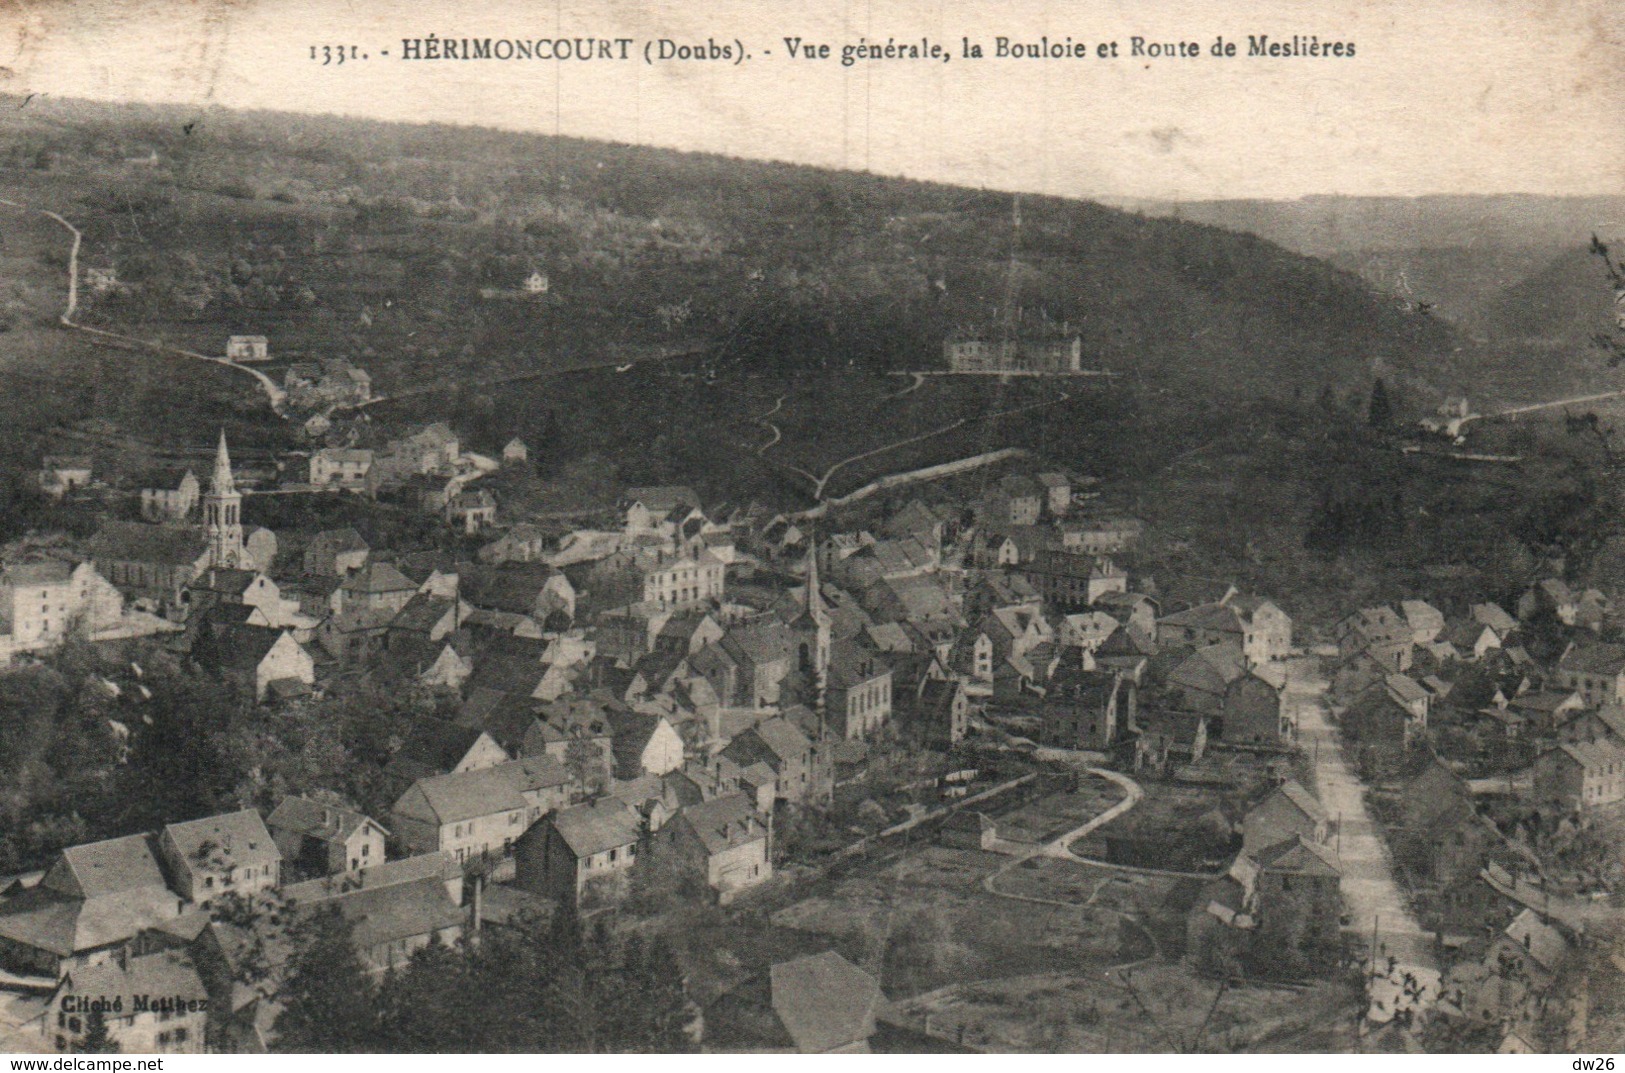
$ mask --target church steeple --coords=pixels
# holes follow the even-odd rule
[[[804,661],[810,664],[803,669],[811,677],[815,695],[815,707],[818,718],[819,739],[823,738],[828,671],[832,632],[832,616],[822,596],[818,564],[818,543],[814,535],[810,534],[803,602],[803,612],[798,623],[803,631],[811,634],[811,645],[803,644]]]
[[[235,495],[236,493],[225,432],[223,427],[220,432],[210,491],[211,495]]]
[[[235,486],[225,433],[222,429],[218,445],[214,469],[209,489],[203,500],[204,518],[209,550],[209,564],[211,568],[235,568],[242,565],[244,548],[241,518],[241,496]]]

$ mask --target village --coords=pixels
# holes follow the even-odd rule
[[[428,699],[366,773],[367,801],[336,784],[246,802],[236,811],[163,817],[162,826],[59,847],[0,891],[0,1018],[10,1050],[79,1051],[92,1036],[133,1051],[275,1051],[295,951],[257,905],[341,915],[365,972],[384,979],[427,948],[468,945],[563,914],[637,930],[707,905],[705,944],[684,948],[686,1039],[712,1051],[1267,1049],[1569,1051],[1618,993],[1625,957],[1617,920],[1625,820],[1625,650],[1610,597],[1548,577],[1511,602],[1436,606],[1420,596],[1326,621],[1300,621],[1270,593],[1138,567],[1146,524],[1110,484],[1022,452],[991,467],[894,486],[857,504],[789,512],[754,503],[705,503],[689,486],[624,487],[613,506],[559,518],[516,510],[508,492],[539,480],[520,438],[469,448],[454,417],[391,432],[364,427],[339,409],[368,402],[371,379],[349,362],[293,361],[281,382],[313,415],[311,449],[239,466],[226,433],[154,473],[105,475],[89,454],[44,457],[42,492],[99,519],[91,534],[38,533],[7,548],[0,580],[0,659],[16,674],[88,645],[116,732],[139,737],[157,653],[267,720],[375,691]],[[298,498],[341,504],[358,523],[323,529],[284,507]],[[263,362],[264,338],[233,337],[228,360]],[[157,1010],[133,999],[157,990],[185,1001]]]

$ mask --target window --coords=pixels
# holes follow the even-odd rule
[[[77,1017],[70,1017],[68,1023],[69,1030],[75,1033],[80,1032],[82,1025],[81,1020]]]
[[[617,859],[617,850],[612,848],[608,853],[608,859],[611,863]]]

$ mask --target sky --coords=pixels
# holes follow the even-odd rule
[[[0,7],[0,92],[347,114],[395,121],[444,121],[564,134],[1069,196],[1142,199],[1287,198],[1310,194],[1625,193],[1625,23],[1621,0],[1021,0],[972,4],[947,0],[644,0],[487,0],[460,4],[422,0],[13,0]],[[438,38],[632,38],[628,61],[404,60],[402,41]],[[940,41],[952,59],[838,62],[839,48],[859,40]],[[1249,35],[1354,43],[1354,57],[1247,57]],[[689,45],[713,40],[750,54],[741,62],[681,60],[646,65],[640,50],[661,38]],[[1001,59],[991,55],[998,36],[1025,43],[1044,36],[1086,45],[1086,59]],[[1195,42],[1200,58],[1130,58],[1133,36],[1152,42]],[[790,59],[786,37],[834,45],[831,60]],[[353,47],[367,58],[322,66],[310,53],[321,45]],[[1211,56],[1219,36],[1240,46],[1234,59]],[[960,55],[967,36],[988,53],[979,61]],[[1117,59],[1097,55],[1116,41]]]

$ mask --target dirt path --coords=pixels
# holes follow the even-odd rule
[[[1053,839],[1012,854],[1009,860],[984,879],[982,885],[988,892],[1002,897],[1021,898],[999,891],[996,887],[997,880],[1028,860],[1040,856],[1070,859],[1070,844],[1108,823],[1137,805],[1143,796],[1143,791],[1135,781],[1121,773],[1098,767],[1087,767],[1087,772],[1117,784],[1125,793],[1124,799],[1077,827]]]
[[[65,228],[72,236],[67,273],[67,296],[65,308],[58,320],[63,327],[128,347],[143,348],[157,353],[210,362],[246,373],[255,378],[266,395],[274,412],[283,417],[286,392],[262,371],[219,357],[193,352],[154,340],[148,340],[82,325],[75,321],[78,304],[78,261],[83,242],[83,235],[76,226],[54,211],[33,209],[8,199],[0,199],[1,204],[26,212],[37,212]]]

